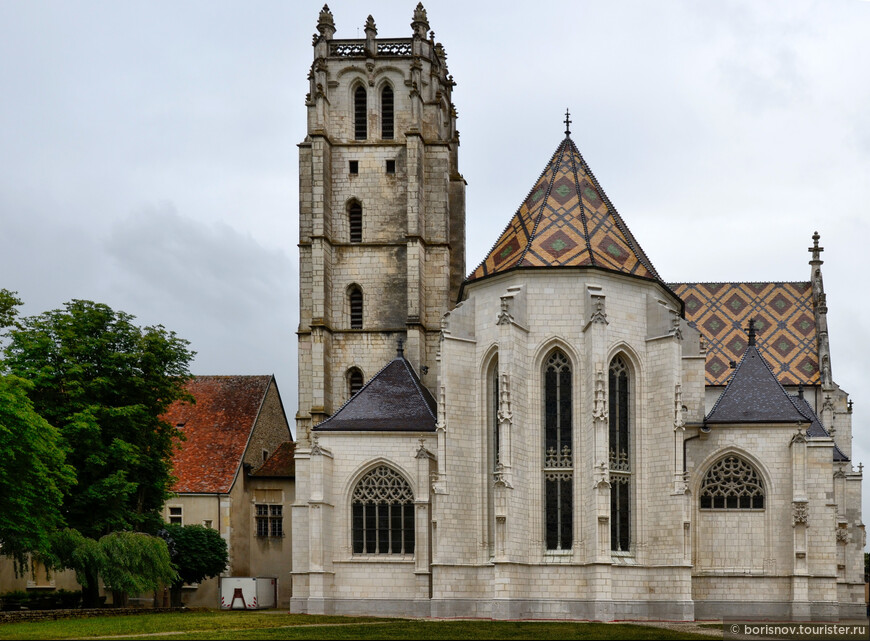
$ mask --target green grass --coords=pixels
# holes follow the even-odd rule
[[[710,637],[639,625],[559,622],[461,621],[384,619],[368,617],[312,616],[270,612],[225,612],[216,611],[108,617],[8,624],[0,625],[0,639],[77,639],[126,636],[155,641],[166,639],[490,639],[532,639],[539,641],[566,639],[705,639]],[[149,637],[145,634],[172,633]]]

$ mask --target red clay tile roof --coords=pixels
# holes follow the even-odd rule
[[[179,425],[186,437],[173,457],[173,473],[178,479],[172,490],[179,493],[229,493],[239,467],[261,406],[272,380],[273,376],[198,376],[188,383],[187,389],[196,400],[195,404],[174,402],[163,418],[172,424]]]
[[[295,460],[294,455],[296,444],[292,441],[286,441],[280,445],[264,463],[261,467],[251,474],[251,476],[258,477],[295,477]]]
[[[571,138],[566,136],[553,155],[540,177],[483,262],[468,276],[466,283],[516,268],[555,267],[593,267],[654,280],[664,285],[654,267],[604,192]]]
[[[817,346],[817,337],[812,298],[812,288],[810,282],[756,282],[752,283],[671,283],[670,287],[684,302],[685,316],[702,334],[707,341],[706,385],[725,385],[732,371],[729,366],[730,361],[740,361],[747,346],[746,328],[750,318],[756,319],[757,347],[782,385],[819,385],[820,379]]]

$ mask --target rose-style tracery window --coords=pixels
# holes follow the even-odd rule
[[[764,487],[762,479],[754,467],[742,459],[733,455],[729,455],[712,465],[705,476],[700,491],[700,508],[705,509],[759,509],[764,508]]]
[[[352,494],[352,535],[353,553],[358,554],[410,554],[414,552],[415,537],[414,526],[414,497],[410,486],[406,480],[393,469],[385,465],[380,465],[369,472],[359,481]]]

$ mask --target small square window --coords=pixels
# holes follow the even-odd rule
[[[182,507],[169,507],[169,523],[181,525],[183,520],[182,515]]]
[[[389,160],[386,160],[386,173],[391,174],[395,174],[396,172],[396,166],[394,158]]]
[[[349,161],[349,173],[352,175],[357,175],[359,172],[359,165],[357,160],[353,160]]]

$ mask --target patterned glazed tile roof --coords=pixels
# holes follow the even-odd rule
[[[188,383],[187,389],[195,400],[194,404],[179,401],[172,404],[163,418],[183,431],[186,438],[173,455],[173,473],[178,479],[171,490],[180,493],[228,493],[240,465],[262,403],[272,381],[273,376],[197,376]]]
[[[594,267],[662,282],[654,267],[608,198],[570,137],[566,136],[555,152],[536,183],[485,259],[467,278],[469,282],[516,268],[553,267]]]
[[[251,476],[258,477],[295,477],[295,460],[294,455],[296,444],[292,441],[286,441],[280,445],[258,469],[251,474]]]
[[[779,382],[755,344],[749,344],[733,375],[714,406],[705,419],[705,423],[769,423],[792,422],[811,423],[811,418],[802,413],[796,403],[796,398],[789,395]]]
[[[820,381],[816,330],[812,299],[812,288],[809,282],[757,282],[753,283],[671,283],[670,287],[684,302],[685,318],[699,330],[707,341],[706,385],[725,385],[732,371],[729,366],[730,361],[738,361],[742,356],[747,344],[745,329],[750,318],[756,319],[757,341],[758,349],[772,368],[779,382],[785,385],[818,385]]]
[[[434,432],[436,420],[436,403],[430,392],[422,384],[408,361],[399,356],[391,361],[330,417],[313,428],[319,431],[401,431]]]

